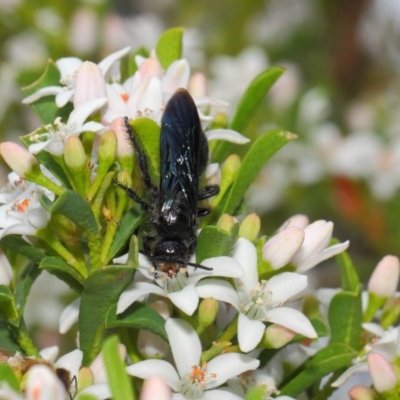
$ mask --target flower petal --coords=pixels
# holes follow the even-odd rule
[[[73,397],[77,400],[79,400],[81,395],[86,395],[86,394],[94,396],[97,399],[103,400],[104,399],[108,399],[112,397],[112,392],[111,394],[110,388],[108,384],[100,383],[102,384],[95,384],[88,387],[79,392],[79,394],[75,397]]]
[[[315,330],[306,316],[299,311],[292,308],[286,307],[278,307],[267,311],[267,321],[275,323],[283,326],[305,336],[309,338],[316,338],[317,334]]]
[[[239,144],[245,144],[251,141],[250,140],[250,139],[233,130],[229,129],[212,129],[210,130],[205,132],[207,139],[209,142],[215,140],[224,140],[232,143]]]
[[[258,344],[261,340],[265,330],[265,326],[263,322],[256,320],[251,320],[241,313],[238,319],[238,340],[240,348],[243,352],[248,352],[254,349]]]
[[[175,61],[170,65],[165,73],[163,80],[162,85],[163,92],[172,94],[179,88],[187,88],[189,80],[190,74],[190,67],[188,62],[184,59],[180,59]]]
[[[228,353],[216,357],[209,362],[207,366],[207,371],[216,375],[215,378],[209,378],[206,382],[206,390],[222,385],[229,379],[237,376],[247,371],[254,370],[258,368],[260,361],[244,354],[236,353]]]
[[[61,108],[65,106],[70,100],[72,100],[74,93],[74,89],[69,89],[71,90],[65,90],[60,92],[56,95],[55,100],[57,107]]]
[[[272,293],[273,301],[282,304],[303,290],[307,287],[308,279],[306,276],[300,274],[288,272],[284,272],[274,276],[267,281],[266,289]]]
[[[360,363],[353,366],[346,370],[343,374],[339,376],[339,378],[332,383],[331,386],[336,387],[338,387],[342,385],[352,376],[360,372],[368,372],[368,366],[366,362],[364,363]]]
[[[65,334],[76,322],[78,322],[80,303],[80,298],[78,298],[67,306],[63,311],[60,316],[59,323],[59,331],[61,334]]]
[[[197,283],[201,279],[206,277],[217,276],[236,278],[242,277],[244,274],[243,270],[238,262],[234,258],[225,256],[221,256],[219,257],[215,257],[204,260],[201,264],[214,270],[209,271],[199,268],[189,275],[189,283]]]
[[[201,398],[201,400],[214,400],[218,399],[219,400],[243,400],[243,398],[225,390],[210,390],[204,392]]]
[[[99,68],[101,69],[104,76],[106,76],[107,73],[113,64],[117,61],[122,58],[129,53],[130,49],[130,47],[126,47],[122,49],[109,55],[103,59],[103,60],[98,63]]]
[[[138,377],[143,379],[147,379],[154,376],[159,376],[163,378],[168,386],[174,391],[178,391],[178,387],[180,379],[176,371],[171,364],[166,361],[162,360],[145,360],[132,365],[126,367],[126,372],[130,375]]]
[[[168,293],[168,297],[174,305],[175,305],[187,315],[192,315],[197,308],[199,300],[199,296],[198,295],[195,287],[193,284],[189,284],[181,290],[177,292]]]
[[[181,319],[170,318],[166,321],[165,328],[167,333],[175,363],[180,377],[190,372],[192,367],[199,364],[202,350],[200,341],[197,334],[189,323]]]
[[[83,352],[78,349],[76,349],[71,352],[66,354],[59,359],[56,364],[57,369],[58,368],[63,368],[71,372],[71,377],[78,376],[78,373],[82,363],[83,356]]]
[[[23,105],[24,104],[30,104],[43,97],[51,95],[56,95],[62,92],[63,92],[63,88],[60,86],[49,86],[40,89],[36,92],[31,95],[28,96],[22,100]]]
[[[68,119],[68,125],[71,126],[81,127],[85,121],[93,112],[98,110],[105,105],[106,105],[108,100],[106,96],[101,98],[97,98],[86,101],[75,108],[71,113]]]
[[[153,294],[157,294],[161,296],[165,297],[166,295],[163,289],[154,284],[145,282],[134,282],[128,289],[123,292],[119,299],[117,309],[117,314],[119,314],[126,310],[129,306],[141,297],[146,296],[151,293]]]
[[[223,280],[213,279],[208,279],[198,283],[196,286],[196,290],[201,298],[213,298],[217,300],[225,302],[232,305],[239,311],[240,305],[240,300],[236,292],[232,286],[227,282]]]
[[[234,281],[237,289],[243,290],[249,293],[255,287],[258,282],[257,261],[257,252],[255,246],[248,240],[244,238],[239,238],[236,243],[234,249],[232,256],[235,260],[239,262],[245,274],[242,278],[236,279]]]

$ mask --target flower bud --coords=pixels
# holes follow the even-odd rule
[[[364,386],[354,386],[349,390],[348,394],[351,400],[378,400],[378,398],[375,391],[372,389],[368,387]]]
[[[70,178],[76,189],[81,195],[85,195],[86,183],[85,185],[87,173],[85,173],[87,163],[85,151],[82,143],[78,136],[70,136],[67,140],[65,144],[64,151],[64,159],[66,164],[68,168],[71,173]]]
[[[64,153],[64,159],[71,172],[76,172],[84,170],[86,166],[86,155],[81,140],[76,136],[70,136],[67,140],[65,144]]]
[[[148,379],[144,382],[140,396],[140,400],[155,400],[153,399],[162,400],[171,400],[171,391],[164,381],[161,377],[154,376]]]
[[[370,352],[367,357],[368,368],[373,382],[374,387],[379,393],[388,392],[395,388],[398,382],[398,379],[395,372],[393,365],[384,357],[380,354]]]
[[[305,235],[302,229],[293,226],[280,231],[267,241],[263,247],[263,259],[269,262],[274,270],[281,268],[289,263],[293,256],[301,247],[303,243]]]
[[[75,87],[74,97],[73,102],[75,108],[86,101],[98,98],[102,98],[107,97],[106,85],[104,77],[102,72],[98,65],[94,63],[89,61],[84,61],[80,66],[77,72]]]
[[[305,215],[300,214],[296,214],[283,223],[279,229],[279,231],[280,231],[289,227],[293,227],[294,226],[303,229],[309,225],[309,218]]]
[[[399,259],[394,256],[388,255],[383,258],[378,264],[372,274],[368,284],[368,291],[375,294],[380,297],[388,298],[389,297],[393,297],[396,291],[398,284],[400,273],[400,266]]]
[[[108,169],[113,165],[116,159],[117,140],[116,135],[113,131],[107,131],[100,137],[99,144],[99,150],[98,154],[99,158],[99,167],[100,169],[103,163],[104,167]]]
[[[199,306],[198,313],[198,326],[197,333],[200,333],[214,322],[219,308],[219,302],[213,298],[207,298],[202,300]]]
[[[289,329],[277,324],[273,324],[268,326],[264,333],[264,336],[262,342],[267,348],[271,348],[276,349],[280,348],[284,346],[292,340],[296,334],[296,333]]]
[[[230,233],[232,228],[237,222],[236,218],[233,217],[228,214],[222,214],[217,223],[217,227],[224,230],[229,233]]]
[[[40,174],[40,170],[38,162],[36,158],[24,148],[17,144],[12,142],[4,142],[0,144],[0,153],[4,160],[13,171],[17,173],[20,177],[29,179],[33,174]]]
[[[91,368],[87,367],[82,367],[79,371],[77,378],[77,383],[79,390],[80,391],[81,391],[87,387],[93,385],[94,381],[94,376],[92,371]]]
[[[253,213],[249,215],[243,220],[243,221],[240,226],[239,233],[239,237],[243,237],[247,239],[252,242],[255,241],[260,231],[261,223],[260,217],[257,214]]]
[[[109,128],[114,131],[117,139],[117,143],[116,156],[122,170],[126,170],[130,173],[132,172],[133,168],[134,153],[132,143],[130,142],[125,124],[124,118],[120,117],[113,120]]]

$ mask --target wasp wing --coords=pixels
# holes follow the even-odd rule
[[[173,208],[175,200],[178,196],[180,206],[189,210],[196,216],[199,173],[199,161],[202,136],[203,134],[198,113],[195,103],[189,94],[185,89],[179,89],[174,94],[166,105],[161,123],[160,154],[160,180],[159,205],[161,213],[167,215]]]

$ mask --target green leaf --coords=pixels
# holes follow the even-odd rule
[[[14,354],[18,351],[21,352],[21,349],[11,332],[8,328],[8,325],[5,319],[0,315],[0,340],[1,348],[13,354]]]
[[[106,328],[116,328],[120,327],[140,329],[149,331],[159,336],[167,342],[168,342],[168,337],[165,330],[165,320],[159,313],[149,306],[143,303],[135,302],[122,313],[117,315],[117,304],[113,304],[108,311],[106,318]]]
[[[184,29],[180,27],[176,28],[172,28],[165,31],[160,37],[156,46],[156,53],[159,60],[162,66],[165,70],[175,61],[181,58],[182,52],[182,40]]]
[[[14,296],[9,287],[4,285],[0,285],[0,311],[4,316],[7,319],[14,319],[18,318],[18,311],[14,300]]]
[[[81,293],[83,289],[83,285],[84,279],[78,272],[62,259],[58,257],[44,257],[39,266],[40,269],[44,269],[64,282],[73,290],[79,293]]]
[[[111,391],[113,400],[133,400],[134,396],[130,380],[125,370],[125,365],[121,359],[118,347],[119,342],[117,336],[112,336],[105,341],[103,346],[102,353],[107,372],[108,381]]]
[[[27,297],[33,284],[36,280],[39,275],[40,275],[41,271],[36,263],[31,263],[25,268],[23,272],[18,279],[17,284],[15,290],[15,301],[20,315],[23,315]]]
[[[39,263],[44,256],[45,258],[45,254],[22,239],[21,235],[5,235],[0,241],[0,246],[4,249],[9,249],[14,251],[24,256],[28,259],[34,262]]]
[[[96,221],[90,206],[77,192],[66,190],[49,208],[49,200],[42,196],[41,197],[41,204],[51,213],[59,212],[67,217],[78,226],[90,234],[96,235],[98,229]]]
[[[0,385],[3,386],[5,382],[7,383],[9,387],[13,389],[14,391],[19,392],[19,384],[14,372],[10,365],[6,363],[0,363]],[[15,396],[16,399],[19,396]]]
[[[37,115],[41,123],[45,125],[54,123],[55,119],[60,115],[65,121],[72,110],[72,105],[69,104],[61,109],[56,106],[54,99],[54,94],[49,96],[43,97],[36,101],[31,106]],[[49,60],[42,76],[32,84],[21,89],[25,97],[37,92],[41,88],[52,86],[61,86],[60,81],[60,73],[57,67],[53,61]]]
[[[331,330],[331,343],[343,343],[348,345],[357,350],[360,342],[361,326],[363,316],[362,312],[361,295],[362,288],[360,284],[356,293],[343,291],[336,294],[333,298],[329,306],[328,317]]]
[[[357,352],[344,344],[335,343],[321,349],[310,359],[284,381],[280,390],[280,395],[285,395],[297,398],[300,394],[302,392],[312,385],[317,383],[324,377],[335,371],[350,365],[352,360],[357,356]]]
[[[320,319],[316,318],[309,318],[311,323],[313,326],[319,338],[327,336],[329,336],[330,332],[325,322]]]
[[[271,87],[283,73],[285,69],[281,67],[270,67],[258,75],[250,84],[242,96],[239,102],[235,113],[231,123],[230,128],[239,132],[243,132],[253,116],[262,103],[263,100]]]
[[[133,278],[134,270],[129,268],[110,266],[92,272],[84,283],[84,288],[81,299],[79,318],[80,342],[81,348],[84,353],[83,365],[88,366],[97,355],[100,350],[102,337],[105,327],[105,319],[107,312],[111,305],[115,303],[123,291],[131,282]]]
[[[135,231],[142,221],[144,216],[143,212],[141,210],[139,205],[136,205],[128,211],[124,216],[116,233],[108,255],[108,260],[110,260],[114,257],[124,248]]]
[[[359,285],[360,281],[356,270],[348,253],[347,252],[343,252],[335,256],[340,269],[340,273],[343,291],[348,291],[355,292]],[[337,239],[332,240],[332,244],[340,243]]]
[[[284,145],[297,137],[293,134],[279,129],[275,129],[267,132],[255,141],[247,153],[243,160],[237,177],[224,199],[221,206],[222,209],[219,213],[219,215],[226,213],[232,216],[239,205],[245,193],[258,174],[261,169],[269,158],[280,149]]]
[[[138,118],[130,121],[134,134],[138,138],[140,147],[145,153],[147,157],[149,173],[153,183],[155,184],[159,182],[159,174],[160,166],[159,168],[160,148],[160,128],[157,123],[152,120],[142,117],[144,118]]]
[[[196,249],[196,262],[200,264],[204,260],[208,258],[221,256],[225,255],[230,255],[236,240],[237,236],[237,232],[233,235],[226,231],[215,226],[207,226],[201,230],[198,239]]]

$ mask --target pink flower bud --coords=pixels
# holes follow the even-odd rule
[[[123,116],[113,120],[109,128],[114,131],[117,139],[117,147],[116,154],[118,159],[121,159],[127,156],[132,157],[133,155],[133,148],[132,144],[129,139]]]
[[[162,75],[162,67],[159,61],[154,53],[152,53],[150,57],[144,60],[140,65],[138,71],[141,80],[143,80],[147,78],[159,77],[159,79]]]
[[[75,108],[80,105],[89,100],[107,97],[106,85],[104,77],[102,72],[98,65],[91,62],[87,61],[82,63],[77,72],[74,96],[74,106]]]
[[[155,400],[153,399],[162,400],[171,400],[171,391],[162,378],[156,376],[150,378],[144,382],[140,397],[140,400]]]
[[[348,393],[350,397],[351,400],[376,400],[376,392],[372,389],[368,387],[364,386],[354,386],[354,387],[350,389]]]
[[[375,389],[380,393],[387,391],[389,391],[394,388],[398,381],[393,365],[383,357],[380,353],[368,353],[367,361],[369,370],[373,383]]]
[[[309,218],[305,215],[300,214],[296,214],[283,223],[279,229],[279,231],[285,229],[289,227],[293,227],[294,226],[303,229],[307,226],[309,225]]]
[[[288,264],[292,257],[299,249],[302,245],[304,238],[304,231],[296,227],[292,226],[279,232],[265,243],[263,250],[263,259],[269,261],[273,269],[278,269]]]
[[[396,256],[388,255],[383,258],[378,264],[374,270],[369,281],[368,286],[368,291],[374,293],[379,296],[384,297],[393,297],[396,291],[398,284],[400,273],[400,265],[399,260]]]
[[[18,174],[21,178],[27,178],[27,174],[28,174],[35,169],[39,169],[38,163],[35,157],[24,148],[17,144],[12,142],[5,142],[0,144],[0,153],[5,161],[12,170]]]
[[[268,348],[272,348],[277,349],[282,347],[288,343],[293,339],[296,334],[297,333],[285,327],[275,324],[271,324],[273,325],[268,326],[264,334],[264,342],[268,343]]]

